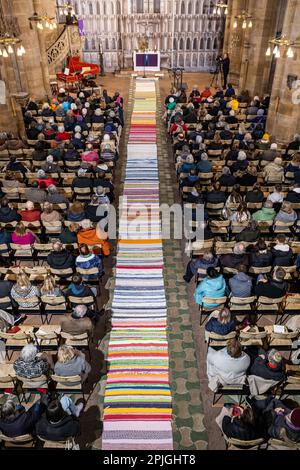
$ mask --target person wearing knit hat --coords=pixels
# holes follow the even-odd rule
[[[300,441],[300,407],[297,407],[292,410],[287,407],[279,400],[273,398],[268,404],[264,412],[264,420],[268,425],[268,435],[273,438],[283,441],[287,440],[299,443]]]
[[[254,361],[250,369],[250,374],[261,378],[267,380],[271,380],[278,383],[282,381],[285,376],[283,363],[282,356],[279,351],[272,349],[266,353],[260,354]]]

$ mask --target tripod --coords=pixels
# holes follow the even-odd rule
[[[210,86],[211,88],[214,84],[216,88],[217,87],[220,85],[218,84],[222,85],[223,76],[222,72],[221,67],[218,67],[214,73],[211,81]]]

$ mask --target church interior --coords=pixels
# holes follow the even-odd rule
[[[299,0],[58,0],[0,0],[0,449],[63,449],[109,451],[300,450],[300,4]]]

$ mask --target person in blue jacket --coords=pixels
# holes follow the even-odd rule
[[[213,333],[220,335],[226,335],[236,330],[236,324],[235,320],[231,318],[231,311],[227,308],[221,308],[223,309],[213,311],[207,323],[206,322],[205,331]]]
[[[220,298],[225,295],[226,287],[226,283],[222,274],[220,274],[214,267],[209,267],[207,270],[207,275],[198,285],[195,291],[194,297],[197,304],[202,305],[209,308],[218,306],[218,304],[206,304],[202,302],[204,297],[216,298]]]

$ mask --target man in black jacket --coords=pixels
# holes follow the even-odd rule
[[[19,222],[21,219],[21,215],[16,212],[16,210],[12,209],[9,205],[9,201],[7,198],[3,198],[1,203],[0,212],[0,222],[6,223],[15,222]]]
[[[284,280],[286,272],[283,268],[279,267],[273,271],[273,275],[271,279],[267,279],[266,277],[262,276],[258,278],[258,284],[256,285],[254,293],[258,296],[263,296],[275,299],[275,298],[279,298],[285,296],[288,288],[288,284]]]
[[[68,439],[68,438],[77,436],[80,432],[80,425],[78,420],[72,415],[67,415],[62,406],[59,400],[52,400],[48,406],[46,412],[45,416],[40,419],[36,425],[36,434],[47,440],[56,441],[60,441]]]
[[[284,368],[282,360],[282,356],[276,349],[272,349],[267,353],[261,354],[255,359],[253,364],[250,369],[250,374],[260,377],[266,380],[272,380],[278,382],[282,381],[285,375],[284,372]]]
[[[73,179],[72,184],[72,189],[76,188],[74,187],[81,188],[88,188],[92,189],[93,185],[93,183],[90,177],[85,176],[86,172],[86,170],[81,168],[78,171],[78,176]]]
[[[12,399],[8,399],[2,407],[1,411],[0,424],[0,430],[5,436],[10,437],[16,437],[27,434],[33,434],[35,425],[40,418],[43,410],[43,405],[39,402],[36,403],[26,411],[24,407],[16,404]]]
[[[51,268],[56,269],[64,269],[73,268],[75,265],[75,260],[71,252],[63,248],[63,246],[60,242],[56,241],[58,242],[53,243],[53,251],[49,254],[47,258],[47,262]]]

